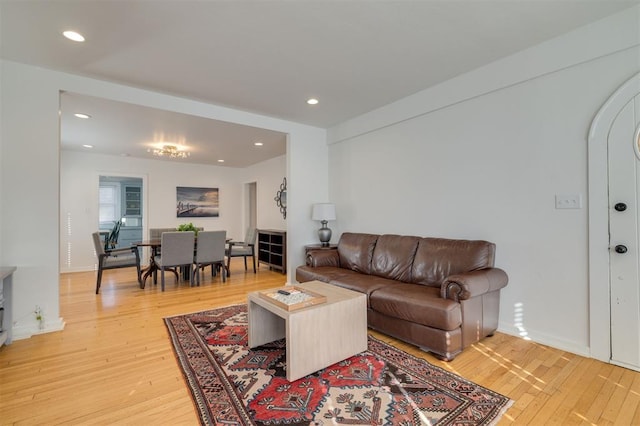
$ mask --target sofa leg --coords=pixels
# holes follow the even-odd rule
[[[441,361],[449,362],[453,360],[457,355],[457,353],[453,355],[448,356],[433,352],[433,351],[427,348],[421,347],[419,347],[422,351],[427,352],[434,356],[436,358]]]
[[[447,357],[440,354],[431,353],[438,359],[438,360],[448,362],[452,361],[455,357]]]

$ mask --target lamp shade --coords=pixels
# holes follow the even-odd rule
[[[332,220],[336,220],[335,204],[329,203],[319,203],[313,204],[312,215],[312,220],[328,221]]]

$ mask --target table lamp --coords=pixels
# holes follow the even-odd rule
[[[312,220],[317,220],[321,221],[322,227],[318,231],[319,240],[323,246],[329,246],[329,242],[331,238],[332,232],[327,226],[328,221],[336,219],[335,205],[331,203],[317,203],[313,205],[312,216]]]

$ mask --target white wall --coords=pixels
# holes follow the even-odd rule
[[[14,276],[14,317],[13,330],[15,338],[27,337],[38,330],[33,311],[36,304],[42,307],[48,331],[62,328],[63,320],[59,314],[59,270],[60,244],[59,235],[61,196],[59,188],[59,94],[60,90],[163,109],[288,133],[286,169],[290,185],[288,201],[289,215],[287,221],[290,273],[292,268],[303,262],[303,245],[309,242],[308,235],[312,234],[315,225],[306,214],[309,205],[317,195],[324,197],[328,191],[326,130],[264,116],[97,80],[6,61],[0,61],[2,127],[1,136],[0,204],[2,208],[0,228],[0,241],[3,265],[12,265],[18,268]],[[150,181],[150,195],[163,188]]]
[[[584,355],[590,354],[587,240],[587,131],[596,112],[614,90],[640,69],[637,8],[629,15],[629,11],[581,29],[345,123],[330,130],[329,187],[331,198],[341,211],[333,230],[493,240],[497,245],[496,265],[506,270],[511,280],[501,297],[500,330]],[[584,208],[575,210],[555,210],[555,194],[581,194]]]
[[[147,184],[147,191],[143,195],[147,202],[147,208],[144,212],[144,229],[156,227],[173,227],[183,223],[192,222],[196,226],[209,230],[225,229],[230,238],[241,240],[244,236],[244,225],[240,213],[243,208],[243,186],[248,172],[244,169],[183,163],[178,161],[168,161],[118,157],[73,151],[62,151],[61,156],[60,187],[60,271],[64,272],[94,269],[96,261],[90,236],[97,229],[98,217],[98,175],[142,176]],[[176,186],[213,187],[219,188],[220,200],[220,216],[213,218],[177,218],[175,214]],[[285,156],[277,160],[260,163],[261,174],[251,174],[251,179],[261,186],[272,188],[274,176],[282,177],[285,172]],[[259,219],[268,221],[272,220],[269,212],[276,204],[259,199]],[[262,218],[263,211],[266,217]]]
[[[4,133],[0,130],[0,167],[3,167],[4,162],[3,159]],[[5,120],[2,107],[3,103],[0,100],[0,129],[4,128],[4,122]],[[2,241],[3,231],[3,210],[4,209],[0,208],[0,241]],[[4,67],[0,66],[0,94],[4,93],[3,92],[3,80],[2,76]],[[0,242],[0,266],[6,265],[3,259],[3,248]],[[4,185],[3,175],[4,174],[0,173],[0,194],[2,193],[2,189]]]
[[[243,170],[243,182],[247,183],[256,182],[257,214],[257,229],[271,229],[286,230],[287,226],[287,222],[283,217],[275,200],[276,194],[279,190],[286,172],[286,156],[282,156],[265,161],[249,167]]]
[[[0,202],[2,210],[0,242],[2,246],[3,266],[18,266],[13,278],[14,293],[13,302],[13,333],[15,339],[33,333],[37,328],[34,312],[36,304],[41,306],[47,327],[58,330],[63,324],[59,318],[58,283],[58,225],[59,221],[58,186],[58,88],[51,85],[47,79],[40,78],[41,72],[34,68],[14,69],[3,62],[2,79],[2,162],[0,171],[2,183]]]
[[[257,220],[258,228],[286,229],[286,224],[274,200],[275,194],[286,172],[286,156],[277,157],[243,169],[183,163],[179,161],[168,161],[104,155],[74,151],[61,151],[60,160],[60,272],[91,270],[96,269],[96,260],[90,234],[97,230],[98,216],[98,176],[121,176],[142,177],[148,186],[145,196],[147,208],[144,212],[144,230],[157,227],[176,227],[180,224],[190,222],[207,230],[225,229],[229,238],[243,240],[246,226],[240,213],[244,210],[245,183],[255,182],[257,187]],[[215,218],[177,218],[175,214],[176,186],[213,187],[219,188],[220,200],[220,216]]]

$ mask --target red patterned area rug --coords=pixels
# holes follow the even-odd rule
[[[367,351],[293,382],[286,381],[285,341],[281,340],[253,349],[247,348],[247,305],[235,305],[203,312],[164,318],[179,362],[193,397],[202,424],[221,425],[321,425],[338,424],[361,425],[490,425],[496,423],[512,402],[507,398],[408,354],[370,336]]]

